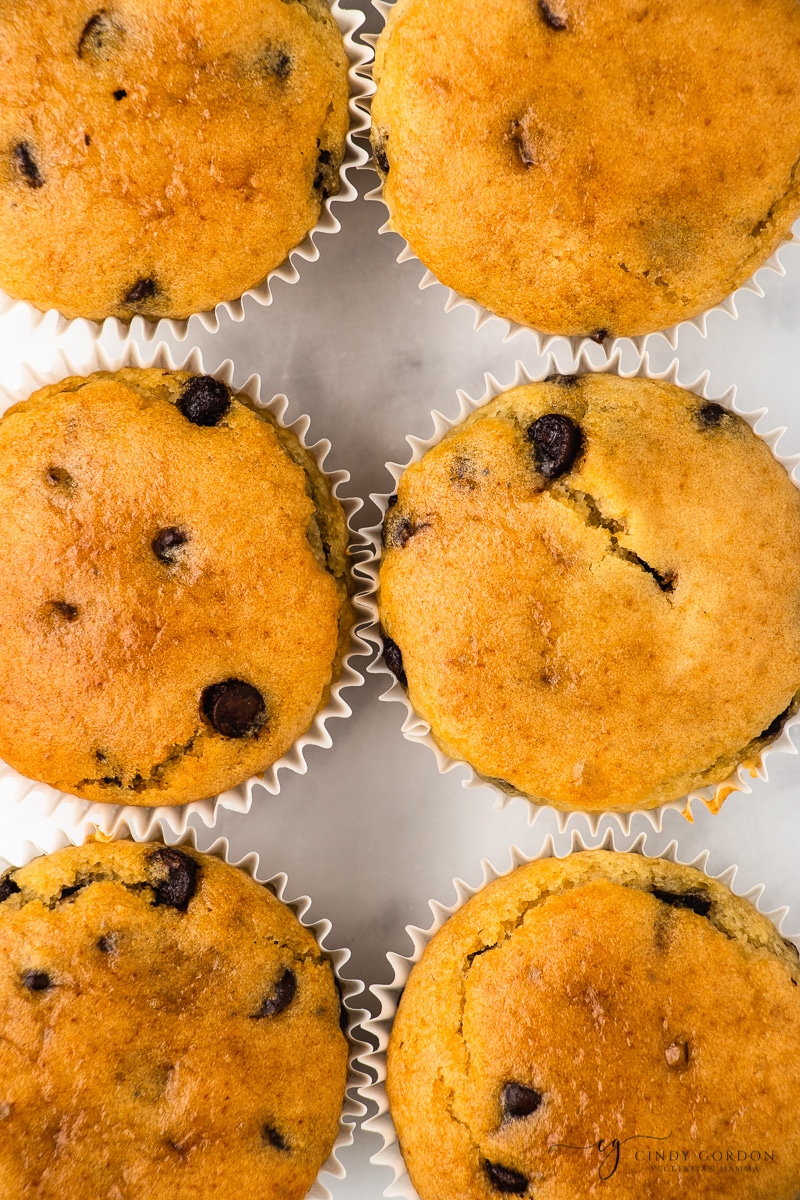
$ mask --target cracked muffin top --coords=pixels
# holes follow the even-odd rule
[[[178,804],[212,795],[268,768],[308,728],[339,673],[351,626],[345,517],[317,463],[292,434],[214,377],[152,368],[74,377],[43,388],[0,419],[0,756],[24,774],[87,799],[144,805]]]
[[[800,208],[800,8],[795,0],[508,0],[494,6],[481,0],[397,0],[377,47],[372,139],[392,227],[442,282],[505,318],[555,334],[604,337],[641,335],[695,316],[723,299],[749,277],[787,236]]]
[[[753,906],[695,869],[629,854],[595,851],[531,863],[481,890],[435,934],[405,986],[389,1044],[387,1087],[393,1119],[410,1177],[421,1199],[495,1200],[503,1194],[555,1200],[612,1195],[620,1200],[691,1196],[693,1200],[795,1200],[800,1184],[800,968],[797,950]]]
[[[404,473],[385,517],[380,606],[387,660],[445,753],[466,760],[492,784],[562,809],[596,810],[650,808],[727,778],[739,763],[753,764],[798,704],[800,673],[800,491],[743,418],[668,383],[606,375],[560,376],[509,391],[472,414]]]
[[[348,124],[348,62],[343,40],[325,0],[227,0],[116,1],[100,8],[84,0],[19,0],[0,9],[0,288],[45,310],[54,307],[67,317],[185,318],[260,285],[317,222],[323,200],[338,190]]]
[[[187,848],[118,842],[69,847],[0,878],[0,1179],[4,1194],[17,1200],[74,1200],[199,1197],[227,1200],[262,1200],[265,1195],[301,1200],[316,1177],[336,1138],[346,1082],[348,1051],[340,1026],[342,1012],[332,965],[289,908],[242,871]]]

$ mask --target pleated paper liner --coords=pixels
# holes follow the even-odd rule
[[[333,1200],[328,1181],[346,1179],[346,1170],[340,1159],[341,1150],[352,1144],[354,1127],[366,1109],[357,1097],[360,1089],[371,1079],[358,1065],[370,1045],[356,1038],[353,1031],[362,1027],[368,1011],[353,1005],[354,999],[365,991],[363,982],[345,977],[343,971],[351,956],[350,949],[331,949],[325,945],[333,926],[327,919],[310,918],[311,898],[304,896],[288,900],[288,877],[283,872],[266,879],[259,876],[259,855],[253,851],[239,860],[231,860],[228,839],[219,837],[207,848],[198,847],[196,830],[187,828],[178,839],[170,838],[168,829],[152,826],[147,838],[181,847],[188,846],[243,871],[260,884],[269,888],[277,898],[289,907],[303,926],[310,931],[332,965],[348,1020],[346,1034],[349,1046],[347,1084],[337,1137],[330,1155],[322,1167],[317,1179],[306,1195],[305,1200]],[[21,867],[42,854],[48,854],[72,844],[82,844],[86,837],[75,838],[46,823],[35,831],[32,840],[13,842],[4,833],[0,840],[0,873],[11,867]],[[116,836],[126,838],[130,832],[122,822]]]
[[[28,779],[4,762],[0,762],[0,829],[22,831],[45,820],[64,830],[74,840],[82,840],[96,828],[111,836],[125,824],[137,839],[147,839],[160,820],[176,833],[183,834],[192,815],[213,828],[220,810],[249,813],[257,786],[276,796],[281,790],[280,774],[286,770],[303,775],[309,768],[304,754],[308,747],[331,748],[332,738],[327,726],[331,720],[348,718],[352,713],[342,694],[348,688],[361,686],[365,680],[353,662],[371,651],[355,630],[371,613],[357,593],[353,595],[354,621],[349,650],[344,659],[339,679],[332,685],[329,700],[315,716],[308,730],[261,776],[254,776],[216,796],[179,806],[145,807],[99,803],[71,796],[48,785]],[[332,445],[325,439],[309,441],[310,417],[303,415],[291,418],[289,399],[279,394],[266,401],[261,399],[261,381],[257,374],[242,382],[235,381],[235,365],[228,359],[209,372],[197,348],[177,362],[163,342],[142,352],[129,338],[120,350],[108,354],[98,342],[92,343],[89,356],[76,363],[61,353],[49,371],[40,373],[28,368],[19,387],[11,392],[0,387],[0,413],[38,388],[71,375],[88,375],[97,370],[115,371],[124,366],[143,367],[153,366],[215,375],[259,407],[268,410],[280,425],[291,430],[325,473],[345,513],[349,533],[356,549],[365,539],[353,529],[352,520],[362,506],[362,500],[340,494],[351,477],[346,470],[326,471],[324,465]]]
[[[379,234],[393,234],[401,239],[403,246],[397,257],[397,263],[418,262],[423,270],[418,286],[421,291],[436,285],[445,290],[444,307],[446,312],[465,307],[473,312],[473,328],[476,332],[493,320],[498,322],[504,343],[522,332],[532,333],[538,354],[546,353],[558,340],[568,342],[572,355],[576,355],[588,344],[593,344],[591,338],[547,333],[534,327],[525,326],[495,313],[477,301],[441,283],[433,272],[426,268],[402,235],[392,227],[391,217],[379,229]],[[641,354],[649,338],[659,335],[664,338],[673,350],[677,348],[678,339],[683,329],[693,328],[703,338],[707,337],[709,315],[717,312],[724,313],[735,320],[739,318],[737,299],[747,293],[763,298],[766,293],[758,277],[763,271],[783,276],[788,272],[780,256],[789,244],[800,244],[800,218],[794,225],[790,236],[756,270],[754,274],[723,300],[690,319],[679,322],[672,326],[635,337],[608,337],[602,344],[609,357],[618,345],[630,341]],[[362,70],[368,81],[368,89],[359,97],[358,104],[366,113],[376,89],[371,70],[379,34],[363,34],[361,39],[373,49],[372,61]],[[386,0],[371,0],[384,23],[395,4]],[[389,212],[383,197],[382,182],[367,194],[366,200],[381,202]]]
[[[232,321],[241,322],[245,316],[244,300],[250,298],[265,308],[273,302],[273,286],[276,281],[294,285],[300,278],[299,264],[315,262],[320,257],[319,236],[337,234],[342,226],[332,210],[333,204],[354,202],[359,194],[350,177],[352,169],[365,165],[368,159],[366,151],[354,141],[354,135],[364,134],[369,122],[360,103],[369,87],[363,73],[371,57],[371,52],[356,35],[365,19],[363,13],[336,0],[330,0],[331,12],[341,32],[349,62],[350,97],[349,101],[350,125],[340,172],[340,191],[323,201],[318,221],[300,244],[291,250],[284,261],[270,272],[263,283],[248,290],[239,298],[218,303],[215,308],[180,320],[166,318],[151,321],[139,314],[129,323],[111,317],[100,323],[81,318],[68,319],[53,309],[43,313],[28,301],[16,300],[0,289],[0,318],[18,309],[20,326],[34,331],[46,322],[49,332],[62,335],[67,329],[79,329],[83,337],[98,339],[106,330],[118,339],[126,337],[129,329],[142,341],[156,341],[168,336],[179,342],[186,338],[192,321],[198,322],[203,330],[212,334],[218,330],[222,313]]]
[[[551,352],[534,374],[518,361],[513,379],[501,383],[490,374],[485,375],[486,391],[476,400],[463,391],[457,392],[458,410],[450,417],[436,410],[432,412],[433,434],[426,438],[406,436],[412,453],[406,464],[386,463],[393,485],[384,493],[370,497],[380,510],[380,523],[362,530],[372,543],[372,553],[356,566],[356,572],[368,580],[368,592],[364,599],[371,607],[372,623],[361,631],[378,651],[367,669],[371,674],[385,675],[389,685],[381,700],[397,703],[406,709],[401,731],[407,740],[426,746],[433,752],[440,774],[460,767],[468,772],[462,786],[491,788],[495,795],[495,807],[500,810],[513,802],[527,804],[529,824],[533,824],[541,810],[554,811],[560,831],[565,830],[573,813],[535,804],[524,797],[508,795],[486,781],[467,762],[450,758],[433,740],[430,725],[415,712],[405,690],[383,662],[378,603],[382,523],[390,498],[406,468],[419,461],[446,433],[479,408],[509,389],[541,380],[554,373],[610,373],[625,378],[639,377],[672,383],[736,412],[755,429],[757,425],[766,426],[767,408],[744,411],[737,406],[735,386],[719,396],[710,388],[708,371],[689,384],[678,383],[679,365],[677,358],[662,372],[651,370],[646,352],[632,370],[622,369],[622,350],[618,347],[603,366],[593,368],[585,345],[571,368],[561,369]],[[692,804],[702,802],[713,812],[718,812],[727,796],[735,792],[750,793],[752,779],[768,780],[767,759],[774,754],[797,754],[790,732],[800,724],[800,712],[788,720],[778,738],[762,750],[756,761],[740,764],[736,771],[722,783],[693,790],[685,798],[652,808],[621,812],[609,811],[584,813],[594,835],[603,816],[613,816],[623,831],[629,833],[634,816],[643,816],[657,831],[662,828],[665,811],[676,810],[691,820]],[[800,455],[784,456],[777,449],[785,428],[757,430],[759,435],[798,487],[795,471],[800,461]]]
[[[428,901],[433,921],[427,928],[405,927],[413,945],[410,954],[388,953],[387,958],[395,976],[389,985],[375,985],[370,989],[379,1003],[379,1015],[364,1022],[363,1029],[377,1041],[377,1050],[361,1061],[375,1073],[377,1081],[361,1088],[358,1094],[378,1111],[362,1124],[365,1130],[381,1137],[383,1145],[371,1158],[372,1163],[392,1170],[393,1179],[383,1192],[384,1196],[418,1200],[418,1195],[411,1182],[398,1144],[397,1135],[391,1118],[386,1090],[386,1051],[401,994],[415,965],[433,937],[449,918],[484,887],[526,863],[550,857],[567,857],[557,855],[552,838],[548,837],[537,854],[528,856],[515,846],[510,849],[510,867],[498,870],[486,859],[480,864],[482,877],[476,887],[459,878],[454,880],[455,902]],[[761,906],[766,890],[763,884],[744,892],[737,892],[735,886],[738,867],[732,866],[715,875],[708,870],[709,851],[704,851],[689,861],[680,858],[678,843],[673,840],[659,856],[645,852],[646,835],[641,833],[630,847],[617,846],[614,831],[609,828],[599,845],[587,844],[577,829],[572,831],[570,853],[578,853],[592,849],[636,853],[648,858],[661,858],[695,868],[740,895],[771,921],[784,937],[783,925],[790,910],[786,906],[769,911]],[[800,940],[795,934],[791,939],[796,943]]]

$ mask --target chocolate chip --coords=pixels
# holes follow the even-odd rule
[[[388,139],[388,134],[373,128],[371,136],[374,160],[379,173],[384,177],[388,176],[390,169],[386,146]]]
[[[204,427],[215,427],[229,410],[231,402],[229,391],[224,382],[207,375],[198,375],[189,379],[182,390],[177,406],[187,420],[196,425]]]
[[[151,857],[150,861],[166,869],[167,878],[153,885],[155,896],[154,904],[176,908],[180,911],[186,911],[189,902],[195,894],[197,884],[198,864],[193,858],[178,849],[171,847],[161,847]]]
[[[548,479],[554,479],[570,470],[582,444],[581,432],[577,425],[569,418],[560,414],[548,414],[535,420],[527,429],[527,437],[534,447],[534,456],[538,470]]]
[[[701,405],[695,412],[696,419],[701,428],[706,429],[713,429],[717,428],[732,414],[720,404],[713,402],[708,402]]]
[[[19,893],[21,889],[11,877],[9,873],[0,880],[0,903],[6,901],[11,895]]]
[[[15,145],[12,152],[13,163],[16,169],[30,188],[37,189],[43,187],[44,181],[31,146],[26,142],[20,142]]]
[[[58,619],[71,623],[75,621],[79,614],[79,610],[76,606],[64,601],[52,601],[47,606],[48,614]]]
[[[180,548],[185,545],[188,539],[187,535],[179,529],[174,527],[170,527],[162,530],[158,533],[151,543],[154,554],[160,561],[171,564],[178,560]]]
[[[77,51],[79,58],[108,61],[119,47],[124,36],[123,30],[119,23],[105,11],[101,10],[90,18],[84,27],[79,39]]]
[[[396,493],[389,496],[387,504],[387,511],[395,507],[398,501],[398,496]]]
[[[403,663],[402,653],[398,645],[390,638],[383,634],[383,658],[386,665],[403,687],[407,687],[407,678]]]
[[[60,467],[52,466],[48,468],[45,477],[46,481],[51,485],[62,489],[66,491],[71,491],[74,487],[74,480],[67,470]]]
[[[332,153],[328,149],[318,148],[317,169],[313,185],[316,190],[321,190],[323,200],[338,190],[338,169],[334,161]],[[316,145],[320,146],[319,139]]]
[[[771,739],[777,737],[782,730],[783,726],[787,720],[792,714],[792,710],[794,706],[794,700],[790,705],[779,714],[766,728],[760,735],[758,740],[765,739]]]
[[[382,533],[384,546],[394,548],[403,549],[414,536],[430,527],[430,521],[419,521],[405,515],[401,515],[393,508],[389,508],[385,514]]]
[[[97,941],[96,946],[99,951],[104,954],[109,955],[115,952],[117,948],[117,938],[115,934],[103,936]]]
[[[553,11],[545,0],[538,0],[539,11],[545,22],[550,28],[556,31],[564,31],[567,27],[567,22],[565,17]]]
[[[86,147],[90,146],[91,142],[90,134],[86,133],[84,135],[84,140]]]
[[[216,731],[226,738],[256,737],[267,720],[265,702],[260,692],[252,685],[238,679],[230,679],[205,688],[201,698],[201,711]]]
[[[114,98],[117,102],[127,97],[127,90],[119,88],[121,89],[116,89],[113,93]]]
[[[266,47],[258,61],[258,67],[266,75],[274,76],[281,81],[285,81],[291,73],[293,66],[292,57],[285,47],[271,45]]]
[[[498,1164],[485,1161],[484,1165],[487,1174],[493,1186],[498,1190],[505,1193],[520,1195],[524,1194],[528,1186],[528,1180],[518,1172]]]
[[[288,1150],[288,1145],[285,1139],[275,1128],[268,1124],[264,1124],[262,1128],[262,1140],[265,1145],[269,1145],[279,1150],[284,1151]]]
[[[707,917],[712,907],[711,899],[699,893],[674,893],[660,889],[653,889],[651,894],[658,900],[674,908],[690,910],[703,917]]]
[[[610,335],[609,330],[602,328],[597,330],[589,335],[590,339],[601,346]]]
[[[52,987],[52,983],[48,974],[41,971],[27,971],[22,978],[23,986],[30,991],[36,992],[45,991]]]
[[[264,1000],[260,1008],[251,1018],[255,1020],[275,1016],[285,1010],[292,1001],[296,993],[297,985],[296,977],[293,971],[287,968],[277,983],[274,992]]]
[[[535,1112],[541,1104],[543,1097],[536,1090],[515,1082],[510,1082],[504,1086],[502,1094],[502,1105],[504,1114],[511,1118],[520,1118],[528,1116]]]
[[[574,388],[580,385],[581,376],[572,374],[566,375],[556,373],[546,377],[545,382],[569,389]]]
[[[145,304],[156,296],[158,289],[155,281],[151,276],[138,279],[126,294],[123,303],[128,306],[135,306]]]

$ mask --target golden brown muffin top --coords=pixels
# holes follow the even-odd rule
[[[190,849],[117,842],[70,848],[39,859],[0,880],[0,1179],[5,1194],[18,1200],[93,1200],[97,1198],[165,1200],[187,1196],[263,1200],[265,1195],[301,1200],[330,1152],[336,1136],[345,1088],[348,1052],[340,1027],[340,1004],[332,966],[289,908],[241,871]]]
[[[800,688],[800,492],[743,418],[668,383],[606,375],[563,376],[512,390],[479,409],[406,470],[384,524],[385,551],[380,573],[382,622],[414,705],[446,753],[466,760],[499,787],[563,809],[624,810],[655,806],[727,778],[740,762],[755,762],[764,743],[777,736]]]
[[[317,222],[323,198],[337,191],[348,123],[348,62],[342,38],[325,0],[225,0],[116,0],[102,7],[80,0],[21,0],[0,10],[0,287],[41,309],[56,308],[68,317],[183,318],[235,298],[263,281]]]
[[[694,1200],[794,1200],[800,1187],[800,965],[796,949],[747,902],[695,869],[635,855],[597,851],[531,863],[483,889],[450,919],[429,944],[404,990],[389,1046],[387,1083],[392,1115],[409,1174],[421,1200],[495,1200],[502,1193],[549,1200],[612,1196],[619,1200],[690,1197]]]
[[[350,628],[345,517],[313,457],[263,410],[255,411],[215,378],[149,367],[71,378],[44,388],[0,419],[0,755],[24,774],[89,799],[145,805],[177,804],[212,795],[268,768],[306,731],[338,675]]]
[[[375,67],[378,89],[372,105],[373,139],[392,226],[442,282],[504,317],[553,333],[592,336],[641,335],[685,320],[718,303],[751,275],[779,245],[800,212],[800,10],[795,0],[505,0],[398,0],[379,42]]]

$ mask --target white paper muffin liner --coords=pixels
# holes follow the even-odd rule
[[[330,748],[333,741],[326,725],[332,718],[348,718],[352,712],[342,695],[346,688],[364,685],[364,676],[353,666],[353,659],[370,654],[370,648],[355,631],[372,612],[355,590],[351,597],[354,613],[349,652],[345,655],[338,680],[332,685],[328,702],[315,716],[308,730],[261,776],[254,776],[216,796],[176,806],[144,807],[103,803],[81,799],[42,783],[26,778],[0,759],[0,829],[22,833],[45,819],[61,829],[74,841],[82,841],[96,830],[113,837],[124,824],[138,840],[147,839],[160,820],[177,834],[183,834],[191,816],[197,816],[207,827],[214,827],[219,810],[249,813],[257,786],[276,796],[281,791],[280,772],[287,770],[303,775],[309,769],[304,754],[308,747]],[[97,342],[91,343],[87,355],[75,360],[62,351],[46,374],[25,367],[20,385],[13,390],[0,386],[0,413],[46,384],[53,383],[71,375],[89,375],[97,370],[115,371],[123,367],[160,367],[216,376],[252,401],[255,407],[268,410],[281,426],[292,431],[328,478],[333,493],[343,508],[351,541],[363,553],[363,535],[353,529],[352,521],[363,501],[339,494],[351,477],[346,470],[328,471],[324,465],[332,444],[326,439],[309,443],[310,418],[306,414],[287,421],[288,398],[281,394],[262,401],[260,376],[254,374],[242,383],[234,381],[235,367],[229,358],[210,371],[204,367],[201,351],[194,349],[177,362],[164,342],[142,352],[131,339],[111,354]],[[353,575],[354,590],[359,580]]]
[[[196,830],[189,828],[176,839],[169,838],[168,830],[152,828],[147,837],[179,847],[188,846],[243,871],[260,884],[269,888],[277,898],[289,907],[303,926],[311,932],[319,946],[331,963],[348,1017],[347,1037],[349,1049],[347,1083],[337,1137],[330,1155],[321,1168],[317,1179],[306,1194],[305,1200],[332,1200],[332,1194],[324,1179],[339,1180],[346,1178],[346,1170],[339,1157],[342,1149],[352,1144],[354,1125],[366,1110],[363,1104],[356,1096],[361,1087],[369,1082],[369,1077],[356,1066],[370,1046],[354,1037],[354,1029],[362,1027],[367,1011],[351,1002],[365,990],[363,982],[345,977],[342,972],[351,956],[350,949],[332,949],[324,946],[333,926],[328,919],[309,919],[308,913],[313,901],[306,895],[290,901],[287,895],[288,876],[283,872],[266,879],[259,876],[259,854],[251,852],[239,860],[231,860],[229,843],[226,838],[218,838],[206,849],[198,848]],[[48,854],[70,845],[80,845],[94,830],[87,830],[86,835],[76,839],[53,827],[44,824],[34,831],[34,840],[10,842],[4,834],[0,843],[0,874],[10,867],[19,868],[42,854]],[[126,840],[130,831],[122,824],[115,835]]]
[[[453,914],[487,885],[532,861],[553,857],[568,857],[557,855],[553,839],[548,836],[538,854],[528,857],[516,845],[510,849],[510,867],[498,870],[486,859],[481,861],[482,879],[475,887],[458,878],[453,881],[456,897],[450,904],[429,900],[433,923],[425,929],[410,925],[405,928],[414,946],[410,954],[388,953],[387,958],[395,975],[389,985],[373,985],[370,989],[380,1004],[379,1015],[364,1022],[363,1029],[377,1041],[377,1050],[360,1060],[376,1074],[377,1082],[359,1088],[359,1096],[377,1106],[377,1113],[362,1123],[364,1129],[381,1137],[384,1146],[370,1157],[373,1164],[390,1168],[393,1173],[392,1182],[384,1189],[383,1196],[419,1200],[405,1166],[390,1113],[386,1085],[386,1053],[400,997],[415,964],[419,961],[432,938]],[[708,871],[709,850],[705,850],[691,860],[680,859],[678,843],[674,839],[658,856],[645,851],[646,834],[641,833],[629,847],[616,846],[613,829],[609,829],[599,844],[588,844],[577,830],[572,830],[570,854],[597,849],[635,853],[651,859],[660,858],[697,869],[751,903],[761,914],[773,922],[783,937],[790,937],[782,928],[790,908],[783,906],[767,912],[761,905],[766,886],[761,884],[744,893],[736,890],[735,883],[738,867],[732,866],[715,875]],[[790,938],[796,944],[800,943],[800,933]]]
[[[403,247],[395,260],[401,264],[416,260],[424,269],[418,286],[422,291],[436,284],[447,292],[444,307],[447,313],[464,306],[473,311],[473,328],[476,332],[493,319],[500,322],[504,343],[523,331],[533,334],[538,354],[543,354],[558,340],[567,341],[574,356],[588,344],[594,344],[590,337],[551,334],[498,315],[480,303],[441,283],[437,277],[417,256],[400,232],[392,228],[391,216],[378,230],[381,235],[390,233],[401,238]],[[637,336],[608,337],[602,344],[609,357],[617,345],[630,341],[641,354],[648,340],[660,334],[672,349],[676,349],[681,330],[690,327],[706,339],[708,317],[716,311],[738,320],[737,298],[747,292],[762,298],[766,294],[757,276],[763,271],[785,276],[786,268],[779,255],[788,244],[800,244],[800,219],[797,219],[788,237],[756,270],[753,275],[722,301],[692,318],[677,323],[672,326]],[[371,69],[379,34],[364,34],[361,38],[373,48],[373,57],[368,72],[369,88],[359,100],[359,105],[367,112],[376,88]],[[385,23],[396,0],[372,0],[373,7],[378,11]],[[366,194],[366,200],[382,202],[388,211],[381,181],[378,187]]]
[[[485,374],[486,392],[477,400],[458,390],[459,410],[451,417],[433,409],[433,435],[425,439],[407,435],[411,456],[406,464],[386,463],[394,485],[386,494],[371,494],[371,498],[380,511],[380,523],[362,531],[372,543],[372,551],[354,569],[370,582],[364,601],[371,609],[372,623],[361,632],[379,651],[367,668],[368,673],[386,675],[391,685],[379,699],[399,703],[407,709],[401,732],[407,740],[425,745],[434,753],[440,774],[461,766],[469,773],[462,783],[465,788],[486,787],[496,794],[495,809],[520,801],[528,806],[528,821],[532,826],[541,810],[555,813],[559,828],[563,833],[574,813],[582,813],[594,835],[603,816],[613,816],[625,833],[630,832],[632,818],[644,816],[657,832],[662,829],[665,811],[676,810],[691,821],[692,802],[701,801],[713,812],[718,812],[727,796],[735,792],[751,793],[749,779],[769,780],[766,761],[771,754],[798,754],[790,732],[800,724],[800,712],[786,721],[780,736],[761,751],[759,765],[742,765],[724,782],[693,790],[686,797],[649,809],[637,809],[627,812],[613,811],[557,810],[547,805],[538,805],[524,797],[509,796],[483,778],[464,760],[450,758],[433,740],[430,725],[415,712],[405,690],[383,662],[378,603],[382,524],[390,497],[407,467],[421,460],[425,453],[474,411],[512,388],[541,380],[554,373],[610,373],[625,378],[639,377],[672,383],[734,411],[750,424],[784,467],[795,486],[800,486],[797,471],[800,455],[784,456],[777,449],[786,427],[756,429],[768,415],[767,407],[744,412],[735,402],[736,388],[731,386],[722,396],[710,391],[708,370],[691,383],[678,382],[679,362],[676,358],[661,373],[651,369],[646,351],[632,370],[622,369],[622,350],[618,347],[603,366],[593,367],[585,345],[570,368],[559,367],[551,351],[540,368],[533,374],[518,360],[513,380],[502,384],[490,374]]]
[[[54,309],[41,311],[28,301],[14,299],[0,289],[0,319],[17,308],[29,330],[38,330],[46,321],[49,331],[59,335],[69,328],[78,327],[88,338],[99,338],[107,328],[118,339],[126,337],[129,329],[144,342],[158,340],[168,335],[178,342],[186,339],[191,321],[198,321],[205,332],[214,333],[219,329],[221,313],[227,314],[231,321],[242,322],[245,316],[244,299],[251,298],[264,308],[273,302],[272,286],[276,280],[292,285],[300,279],[298,262],[316,262],[320,255],[317,239],[321,235],[338,233],[342,225],[332,211],[332,204],[356,201],[358,193],[349,176],[352,169],[363,166],[368,160],[368,153],[354,141],[354,135],[363,134],[370,124],[360,102],[369,90],[362,71],[371,59],[371,49],[355,38],[365,19],[364,14],[335,0],[330,0],[331,12],[341,32],[349,62],[350,96],[349,100],[350,126],[346,139],[345,152],[340,169],[340,191],[323,201],[318,221],[300,244],[291,250],[284,261],[270,272],[262,284],[248,290],[239,298],[217,304],[214,309],[195,314],[183,320],[165,318],[152,321],[138,314],[129,323],[113,317],[97,322],[82,318],[68,319]]]

